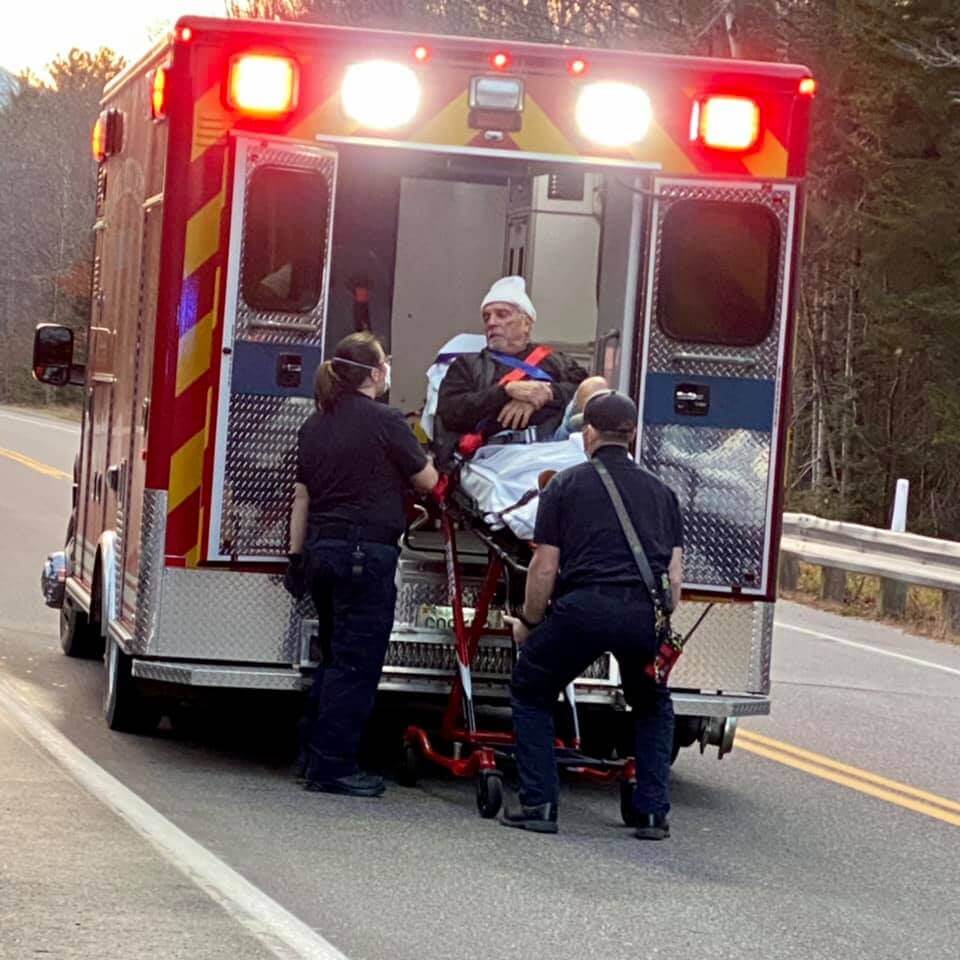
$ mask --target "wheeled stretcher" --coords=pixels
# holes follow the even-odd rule
[[[562,442],[484,447],[445,478],[434,499],[433,510],[441,531],[456,656],[456,671],[436,739],[444,748],[439,748],[424,727],[412,726],[405,728],[399,778],[403,784],[415,785],[420,758],[442,767],[457,777],[475,777],[477,808],[482,818],[496,817],[503,801],[503,773],[500,765],[512,759],[515,743],[512,731],[480,728],[474,693],[473,669],[482,638],[494,636],[508,639],[513,656],[512,634],[507,624],[491,626],[493,605],[500,605],[508,615],[520,609],[523,601],[526,575],[533,548],[530,542],[539,490],[537,481],[543,470],[556,470],[585,460],[580,437]],[[589,757],[580,752],[580,726],[574,683],[569,684],[563,695],[570,712],[572,738],[555,742],[557,763],[570,774],[596,782],[621,783],[621,813],[629,821],[635,777],[634,760]],[[470,616],[463,602],[462,563],[457,539],[466,533],[484,545],[487,555],[481,586]],[[431,515],[423,508],[421,523]],[[412,524],[408,537],[415,533],[418,523]]]

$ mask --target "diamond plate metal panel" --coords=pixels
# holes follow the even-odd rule
[[[134,635],[128,652],[135,654],[147,654],[157,643],[158,624],[162,583],[164,571],[164,550],[167,510],[167,491],[144,489],[140,534],[140,558],[138,576]]]
[[[287,553],[288,527],[295,479],[298,429],[313,410],[313,403],[306,399],[235,394],[230,401],[219,549],[223,554],[237,556],[278,556]]]
[[[677,494],[684,521],[684,580],[691,584],[725,586],[731,583],[751,587],[760,586],[765,558],[764,547],[771,436],[765,432],[711,428],[693,429],[676,425],[651,425],[644,429],[641,451],[642,462]]]
[[[773,603],[716,603],[691,638],[671,675],[670,684],[672,688],[733,693],[767,694],[770,686],[770,652],[772,643]],[[685,601],[673,616],[674,628],[685,634],[705,610],[705,604]]]
[[[322,346],[328,293],[328,280],[336,170],[336,154],[301,148],[263,148],[256,146],[249,149],[246,158],[246,185],[244,201],[244,228],[242,232],[241,271],[246,267],[246,221],[250,182],[256,171],[264,167],[279,167],[322,172],[326,180],[331,200],[326,235],[318,239],[322,243],[323,262],[327,267],[320,297],[313,310],[304,314],[266,312],[253,309],[244,301],[241,290],[238,299],[235,327],[235,338],[272,343],[291,343]]]
[[[187,659],[260,663],[299,663],[301,646],[301,622],[309,607],[305,604],[295,604],[283,588],[281,576],[212,569],[166,568],[164,575],[157,635],[148,652],[154,656],[181,657]]]

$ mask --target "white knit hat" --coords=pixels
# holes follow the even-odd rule
[[[498,302],[507,303],[516,307],[523,313],[527,314],[532,320],[536,320],[536,311],[532,302],[526,291],[526,286],[524,278],[520,276],[506,276],[496,281],[492,286],[484,298],[481,305],[481,312],[488,304]]]

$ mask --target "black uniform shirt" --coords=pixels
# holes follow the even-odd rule
[[[404,495],[410,486],[410,478],[427,466],[427,458],[400,411],[358,393],[348,393],[339,400],[331,413],[317,411],[302,426],[299,433],[297,481],[305,485],[309,493],[309,522],[311,526],[324,523],[347,524],[384,531],[398,538],[405,528]]]
[[[564,470],[553,478],[541,494],[533,541],[560,549],[559,595],[585,585],[614,584],[642,585],[642,580],[606,489],[593,464],[585,463]],[[673,548],[682,546],[682,521],[676,494],[661,481],[632,461],[624,447],[608,444],[593,454],[602,461],[616,482],[642,544],[655,577],[667,571]]]

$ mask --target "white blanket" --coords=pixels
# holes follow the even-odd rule
[[[482,446],[461,470],[460,487],[475,501],[486,523],[494,530],[508,527],[519,539],[532,540],[539,501],[538,478],[543,470],[559,471],[587,460],[584,450],[582,434],[576,433],[567,440],[525,444]]]

